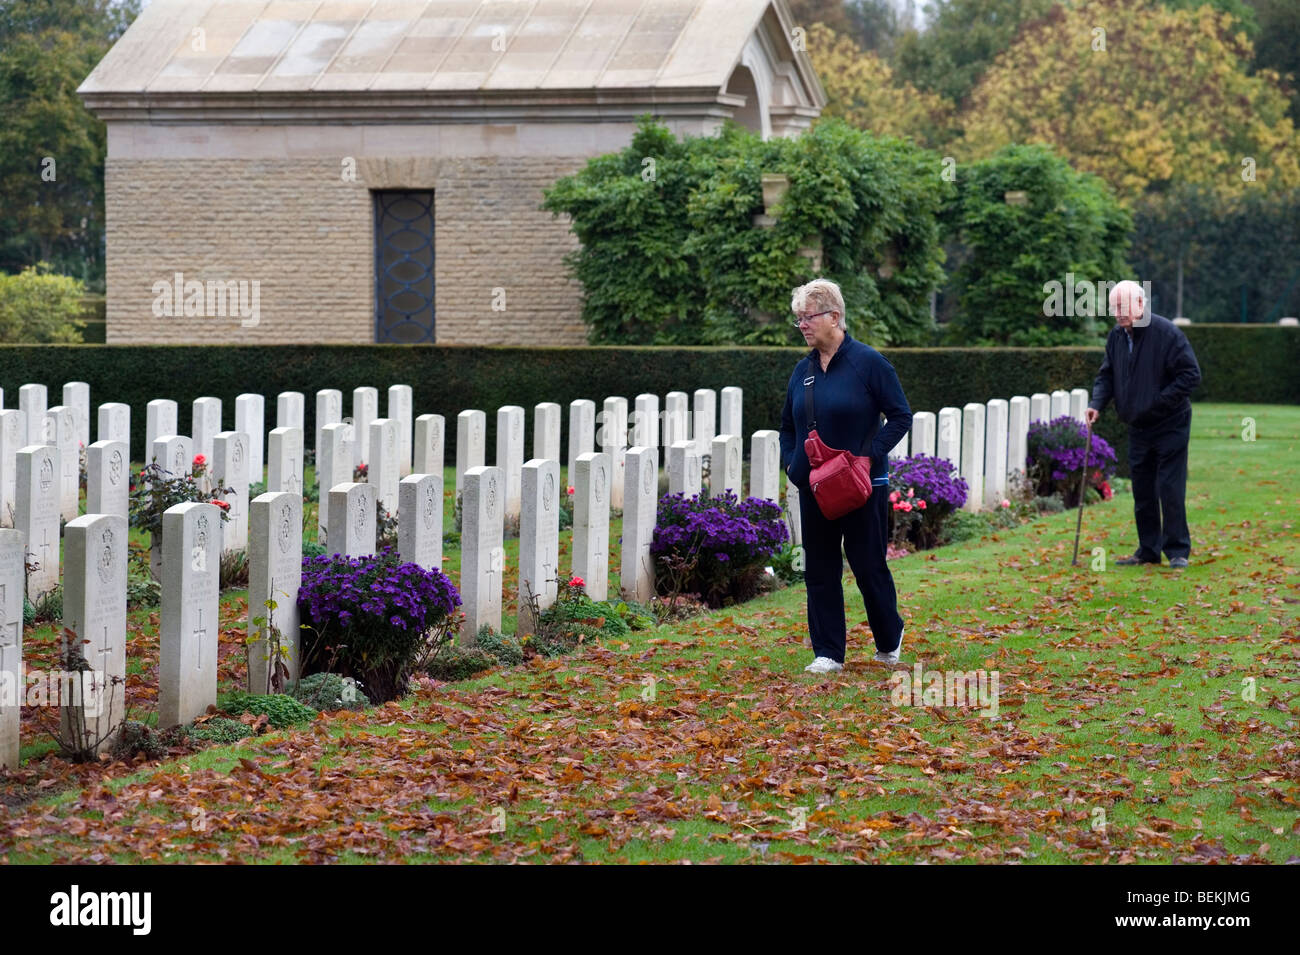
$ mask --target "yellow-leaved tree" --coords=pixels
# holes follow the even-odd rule
[[[815,23],[807,31],[807,50],[829,100],[822,116],[841,118],[852,126],[878,134],[909,138],[928,148],[938,148],[951,139],[954,107],[940,95],[920,91],[906,83],[895,84],[891,67],[875,53],[862,50],[850,37],[839,35],[822,23]]]
[[[975,88],[959,154],[969,159],[987,157],[1009,143],[1045,143],[1069,159],[1076,169],[1097,174],[1127,203],[1146,193],[1184,184],[1201,184],[1226,194],[1249,186],[1273,189],[1300,186],[1300,138],[1287,114],[1288,98],[1275,71],[1246,72],[1253,56],[1250,42],[1231,16],[1208,7],[1171,11],[1156,0],[1079,0],[1072,7],[1056,6],[1042,19],[1024,27],[1014,43],[996,59]]]

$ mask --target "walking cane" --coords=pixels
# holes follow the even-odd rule
[[[1084,465],[1080,486],[1078,508],[1078,513],[1076,525],[1076,536],[1074,544],[1074,555],[1072,561],[1072,566],[1078,566],[1078,555],[1082,516],[1091,443],[1091,421],[1086,423],[1086,437]]]

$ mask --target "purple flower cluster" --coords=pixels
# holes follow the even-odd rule
[[[890,463],[890,473],[891,487],[903,491],[914,488],[915,496],[927,502],[926,518],[938,521],[949,512],[960,508],[965,504],[970,488],[965,479],[953,476],[954,464],[946,459],[919,453]]]
[[[734,493],[726,492],[714,497],[667,495],[659,500],[656,526],[651,543],[651,553],[655,555],[696,551],[712,555],[715,560],[745,565],[766,558],[780,550],[788,535],[779,506],[765,500],[750,497],[741,502]]]
[[[1052,482],[1077,482],[1085,463],[1088,430],[1085,424],[1066,414],[1046,423],[1037,421],[1030,425],[1027,442],[1027,471],[1044,476],[1049,474]],[[1090,449],[1087,453],[1087,465],[1090,470],[1100,471],[1104,479],[1112,477],[1118,464],[1114,448],[1104,439],[1093,432]]]
[[[304,559],[298,605],[304,622],[316,629],[368,630],[375,627],[392,628],[421,634],[445,621],[461,603],[459,593],[448,577],[437,569],[429,570],[413,563],[401,563],[390,548],[386,548],[376,556],[359,558],[325,555]]]

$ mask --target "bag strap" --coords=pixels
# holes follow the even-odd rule
[[[810,375],[804,380],[805,412],[806,423],[808,432],[811,433],[816,430],[815,410],[813,392],[814,376]]]

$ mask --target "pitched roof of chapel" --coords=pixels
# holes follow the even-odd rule
[[[621,99],[631,92],[673,94],[688,89],[721,91],[757,38],[768,60],[790,81],[792,105],[820,109],[826,99],[805,52],[795,40],[796,28],[784,0],[153,0],[79,88],[89,106],[109,106],[130,96],[138,107],[150,100],[179,104],[216,98],[332,96],[385,93],[473,105],[499,92],[550,99],[566,90]]]

